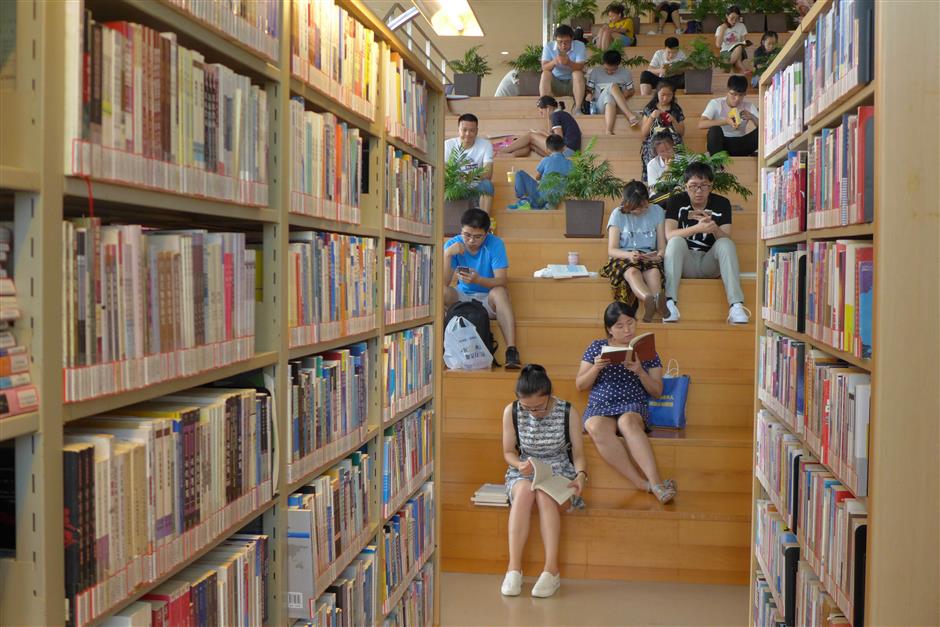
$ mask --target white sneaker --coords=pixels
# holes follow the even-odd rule
[[[727,320],[731,324],[747,324],[749,321],[751,313],[742,303],[735,303],[730,307]]]
[[[668,315],[663,317],[663,323],[673,323],[678,322],[680,318],[680,314],[678,308],[676,304],[671,298],[666,301],[666,308],[668,312]]]
[[[533,597],[545,598],[553,595],[560,587],[560,575],[554,575],[544,570],[539,577],[531,592]]]
[[[502,584],[501,591],[502,595],[507,596],[518,596],[521,592],[523,576],[520,571],[508,571],[505,576]]]
[[[647,35],[652,36],[659,35],[657,34],[662,34],[662,31],[656,30],[652,30],[647,32]]]

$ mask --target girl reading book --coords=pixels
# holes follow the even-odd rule
[[[657,204],[650,204],[646,185],[633,179],[624,187],[622,205],[612,212],[608,224],[608,247],[609,261],[600,271],[600,275],[610,280],[615,300],[629,303],[635,310],[640,301],[645,305],[643,321],[649,323],[657,312],[662,318],[666,313],[666,303],[663,262],[666,246],[664,226],[665,210]]]
[[[605,346],[627,347],[636,332],[635,308],[618,301],[610,304],[603,315],[607,339],[593,341],[583,355],[576,381],[576,388],[580,391],[590,390],[588,405],[584,412],[586,429],[604,460],[640,489],[650,492],[663,504],[672,500],[677,492],[673,480],[661,478],[647,433],[648,429],[649,399],[660,397],[663,389],[663,368],[658,355],[644,362],[630,356],[622,363],[614,364],[601,353]]]
[[[560,588],[559,558],[560,512],[561,506],[547,492],[533,489],[534,466],[531,460],[537,460],[551,467],[552,473],[570,479],[569,486],[574,492],[570,500],[570,508],[584,508],[581,493],[587,480],[580,416],[571,404],[552,395],[552,383],[542,365],[528,364],[521,370],[516,387],[517,400],[506,406],[503,416],[502,440],[505,459],[509,465],[504,480],[511,504],[508,524],[509,564],[501,589],[502,595],[515,596],[520,595],[522,582],[522,559],[533,507],[538,508],[541,535],[545,553],[545,562],[543,571],[532,589],[532,597],[550,597]]]

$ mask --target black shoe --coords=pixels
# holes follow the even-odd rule
[[[510,370],[517,370],[521,368],[520,356],[518,350],[513,345],[506,348],[505,361],[506,359],[505,369]]]

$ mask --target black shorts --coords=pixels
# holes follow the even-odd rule
[[[673,22],[673,13],[679,11],[681,7],[678,2],[670,2],[666,1],[658,4],[656,8],[657,12],[667,12],[667,22]]]

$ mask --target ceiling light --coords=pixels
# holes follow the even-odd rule
[[[482,37],[484,34],[474,13],[467,0],[411,0],[431,25],[437,35],[442,36],[459,36]]]
[[[507,51],[501,51],[500,54],[503,55],[507,55],[510,53]]]

